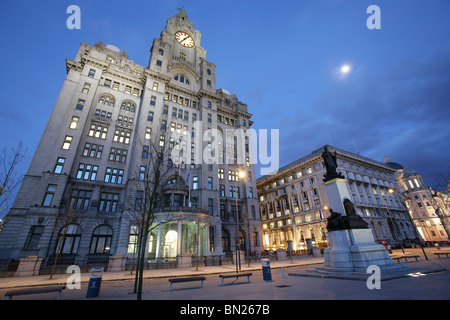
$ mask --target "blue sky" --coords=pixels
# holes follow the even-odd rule
[[[257,0],[183,0],[148,1],[60,0],[21,1],[1,0],[0,5],[0,19],[2,75],[0,82],[2,101],[0,108],[1,147],[13,148],[20,139],[28,151],[20,169],[25,174],[66,76],[65,58],[74,59],[82,41],[92,45],[99,41],[114,45],[127,52],[130,59],[147,67],[152,40],[159,37],[168,17],[174,16],[183,5],[190,20],[202,34],[202,45],[207,51],[207,60],[216,64],[217,87],[227,89],[248,105],[257,129],[280,129],[280,166],[285,165],[330,142],[335,146],[383,162],[386,154],[394,161],[419,172],[430,187],[434,184],[433,175],[450,165],[449,139],[450,135],[450,2],[445,0],[422,1],[410,0],[279,0],[275,1]],[[66,8],[73,3],[81,8],[81,30],[68,30]],[[369,30],[366,25],[368,5],[377,4],[381,10],[381,30]],[[351,65],[351,72],[344,77],[336,72],[345,63]]]

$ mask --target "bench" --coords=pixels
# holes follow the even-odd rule
[[[201,287],[203,287],[203,281],[207,279],[206,278],[197,276],[198,277],[181,277],[173,278],[169,279],[170,284],[170,288],[171,292],[173,288],[173,283],[189,282],[194,281],[201,281]]]
[[[439,259],[441,256],[442,255],[446,255],[447,259],[449,257],[448,254],[449,256],[450,252],[438,252],[433,254],[438,256]]]
[[[391,257],[392,259],[397,260],[398,263],[400,263],[400,259],[405,259],[405,262],[408,262],[408,259],[413,258],[418,262],[419,255],[402,255],[404,256],[392,257]]]
[[[5,296],[8,296],[8,300],[11,300],[13,296],[25,295],[34,294],[38,294],[54,292],[58,292],[57,299],[58,300],[60,299],[62,290],[64,290],[66,286],[51,286],[47,287],[43,287],[26,289],[13,290],[13,291],[6,292]]]
[[[235,273],[231,274],[225,274],[219,275],[219,278],[222,278],[222,285],[224,285],[224,279],[227,278],[236,278],[232,283],[239,279],[238,278],[243,276],[247,276],[247,281],[250,282],[250,276],[253,274],[251,273]]]

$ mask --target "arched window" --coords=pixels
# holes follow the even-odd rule
[[[178,81],[185,84],[189,85],[190,83],[189,79],[186,76],[182,75],[176,75],[174,78],[175,81]]]
[[[121,109],[124,110],[132,112],[135,112],[136,108],[136,104],[133,102],[129,100],[124,100],[121,105]]]
[[[77,252],[81,236],[81,229],[78,225],[74,224],[68,224],[70,225],[63,226],[60,231],[58,237],[58,241],[56,249],[56,253],[63,254],[76,254]]]
[[[111,248],[112,234],[112,229],[110,226],[106,225],[101,225],[94,229],[92,237],[90,249],[90,253],[98,253],[102,254],[109,253]]]
[[[112,95],[106,94],[104,94],[100,96],[98,103],[101,104],[109,106],[114,107],[115,103],[115,99]]]

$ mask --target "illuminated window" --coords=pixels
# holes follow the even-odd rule
[[[69,150],[73,137],[71,136],[66,135],[63,144],[62,148],[65,150]]]
[[[70,129],[76,129],[78,124],[79,118],[80,117],[73,116],[69,126]]]
[[[88,137],[89,136],[97,138],[106,139],[108,127],[102,127],[104,126],[92,124],[88,133]]]
[[[127,131],[121,130],[115,130],[113,141],[122,143],[129,144],[131,135],[131,133]]]

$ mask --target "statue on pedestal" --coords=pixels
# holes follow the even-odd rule
[[[336,156],[336,152],[332,153],[328,150],[328,146],[324,146],[324,150],[321,156],[323,157],[325,168],[326,166],[326,175],[324,175],[324,177],[323,181],[325,182],[331,180],[335,178],[340,178],[344,179],[345,178],[342,174],[337,172],[336,170],[338,166],[337,163]]]

